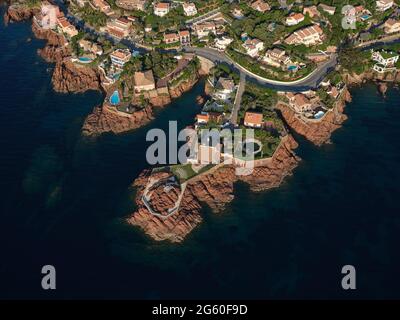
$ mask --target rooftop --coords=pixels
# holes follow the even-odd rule
[[[155,84],[154,78],[152,70],[147,70],[149,71],[141,72],[135,72],[134,77],[134,82],[136,86],[140,86],[153,85]]]
[[[246,112],[244,120],[245,123],[260,124],[262,124],[263,118],[263,114],[259,113],[251,112]]]

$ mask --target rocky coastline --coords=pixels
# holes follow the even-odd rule
[[[158,241],[167,240],[171,242],[181,242],[202,221],[201,212],[202,204],[206,204],[215,212],[221,212],[228,203],[234,199],[233,191],[235,182],[242,181],[248,184],[252,191],[262,191],[279,186],[286,176],[291,175],[301,159],[294,152],[298,145],[291,135],[286,135],[272,157],[260,166],[256,166],[252,174],[245,176],[236,175],[234,166],[227,165],[213,169],[188,181],[182,200],[179,211],[166,218],[153,215],[146,207],[142,198],[146,186],[150,179],[158,179],[166,173],[157,173],[151,174],[151,170],[146,170],[134,181],[133,186],[137,188],[136,201],[137,210],[126,219],[129,224],[140,227],[143,231],[153,239]],[[159,209],[163,209],[162,206],[168,206],[172,201],[170,193],[157,192],[153,201],[157,203]]]
[[[378,73],[371,70],[358,75],[356,74],[343,73],[342,76],[345,82],[349,87],[360,86],[368,82],[372,82],[376,84],[379,92],[384,98],[389,85],[396,85],[400,83],[400,71],[389,72],[385,73]]]
[[[30,19],[41,9],[37,8],[28,8],[23,6],[15,5],[9,5],[4,15],[4,21],[6,25],[10,22],[19,22]]]
[[[290,108],[284,104],[277,104],[277,108],[280,112],[288,127],[316,145],[319,146],[325,143],[329,143],[331,135],[334,131],[340,128],[347,117],[344,113],[345,108],[347,103],[351,102],[352,98],[349,89],[371,82],[376,84],[378,92],[384,97],[389,86],[391,85],[400,83],[400,71],[384,73],[378,73],[371,70],[358,75],[356,74],[351,74],[342,70],[341,75],[347,88],[346,87],[341,97],[332,110],[325,115],[320,121],[310,120],[311,121],[304,120],[299,116]]]
[[[176,99],[186,92],[191,90],[198,80],[200,76],[196,75],[192,77],[192,78],[182,82],[176,86],[168,88],[168,94],[159,95],[149,98],[146,105],[142,107],[138,106],[140,102],[133,100],[132,103],[137,106],[136,110],[131,113],[127,113],[117,110],[106,102],[103,105],[95,107],[91,114],[86,118],[82,128],[82,135],[89,137],[96,137],[104,133],[111,133],[118,134],[134,130],[147,124],[154,119],[156,109],[164,107],[171,103],[173,99]]]
[[[124,114],[111,108],[106,104],[101,105],[103,106],[97,106],[86,118],[82,128],[82,135],[86,136],[95,137],[107,132],[117,134],[129,131],[141,127],[154,119],[152,107],[149,105],[131,114],[122,115]]]
[[[347,102],[351,102],[351,94],[345,87],[340,98],[329,112],[327,112],[323,118],[319,120],[305,120],[289,107],[286,104],[278,103],[276,107],[279,109],[284,120],[289,127],[297,133],[303,136],[316,145],[319,146],[330,141],[331,134],[336,130],[341,127],[342,123],[348,118],[343,112]]]
[[[108,92],[113,88],[105,88],[101,85],[104,76],[98,69],[82,65],[82,66],[74,64],[70,59],[71,55],[71,51],[64,36],[57,33],[51,30],[45,30],[32,23],[32,30],[36,38],[46,40],[46,44],[44,48],[38,50],[38,54],[47,62],[55,64],[52,80],[53,89],[57,92],[64,93],[81,93],[90,90],[95,90],[102,91],[106,97]],[[96,106],[86,119],[82,128],[82,134],[85,136],[97,136],[107,132],[117,134],[136,129],[148,123],[154,119],[155,108],[160,108],[166,106],[186,92],[192,89],[199,79],[202,69],[198,72],[188,79],[174,86],[168,88],[166,94],[158,94],[148,98],[148,104],[142,108],[137,108],[137,110],[130,114],[121,112],[111,108],[105,103],[100,106]],[[26,7],[17,5],[10,5],[5,14],[5,19],[6,23],[13,21],[17,22],[30,19],[36,14],[39,9],[35,8],[30,9]],[[138,104],[141,102],[133,100],[132,104]]]

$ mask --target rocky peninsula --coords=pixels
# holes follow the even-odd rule
[[[156,180],[167,177],[168,173],[151,173],[151,170],[145,170],[133,184],[137,189],[136,200],[137,210],[127,219],[128,223],[139,227],[154,240],[167,240],[173,242],[180,242],[202,221],[201,212],[202,205],[206,204],[215,212],[221,212],[228,203],[234,199],[233,191],[235,182],[240,181],[247,183],[252,191],[262,191],[279,186],[286,176],[291,175],[294,169],[298,164],[300,159],[294,152],[298,145],[291,135],[286,135],[272,157],[256,166],[252,174],[245,176],[239,176],[235,174],[235,167],[230,165],[217,166],[202,175],[197,176],[188,182],[185,189],[179,211],[166,218],[156,216],[149,212],[143,201],[143,194],[146,186],[151,179]],[[156,198],[151,200],[156,203],[158,208],[169,207],[175,200],[178,190],[167,192],[161,190],[152,194]]]

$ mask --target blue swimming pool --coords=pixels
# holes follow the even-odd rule
[[[298,67],[294,65],[290,65],[289,67],[288,65],[288,70],[291,71],[298,69],[296,68]]]
[[[113,105],[118,105],[120,103],[120,99],[118,90],[117,90],[115,91],[114,91],[110,98],[110,103]]]
[[[322,111],[318,111],[314,116],[315,119],[319,119],[324,116],[325,113]]]
[[[366,14],[362,16],[361,17],[363,21],[364,19],[364,21],[369,19],[371,16],[367,14]]]
[[[84,63],[89,63],[93,61],[93,59],[88,57],[80,57],[78,58],[79,62]]]

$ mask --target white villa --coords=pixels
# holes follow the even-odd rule
[[[379,0],[377,1],[376,2],[376,10],[381,12],[385,11],[389,9],[393,6],[394,3],[393,0]]]
[[[253,58],[258,56],[260,51],[262,51],[264,48],[264,44],[261,40],[257,39],[249,39],[245,41],[242,46],[243,46],[249,56]]]
[[[170,9],[170,4],[168,3],[163,2],[159,2],[154,5],[154,14],[158,16],[163,17],[169,13]]]
[[[242,19],[244,16],[243,12],[240,8],[236,7],[232,10],[232,14],[234,18],[235,17],[237,19]]]
[[[131,56],[131,52],[127,49],[123,50],[124,49],[118,49],[116,50],[110,54],[110,58],[113,65],[114,66],[122,69],[125,63],[126,63],[130,60]]]
[[[287,53],[283,50],[278,48],[274,48],[274,49],[267,50],[267,51],[262,61],[269,65],[279,68],[290,63],[291,63],[290,57],[285,54]]]
[[[226,78],[220,77],[215,87],[214,97],[221,100],[228,100],[232,97],[231,96],[235,89],[235,84],[233,80]]]
[[[233,40],[232,38],[224,37],[220,37],[222,38],[217,38],[215,41],[215,46],[218,50],[223,51],[225,51],[228,46],[233,42]]]
[[[183,9],[186,16],[193,16],[197,14],[197,9],[194,3],[183,3]]]
[[[390,18],[384,24],[384,29],[385,33],[389,34],[392,33],[400,32],[400,21]]]
[[[193,27],[194,29],[194,31],[198,38],[206,37],[211,33],[216,34],[216,27],[215,23],[210,21],[211,22],[205,22],[197,24]]]
[[[380,73],[384,73],[384,72],[396,70],[396,66],[395,65],[397,62],[399,58],[398,54],[394,52],[380,51],[372,51],[372,53],[371,57],[373,61],[378,62],[373,66],[373,70],[374,70]]]

